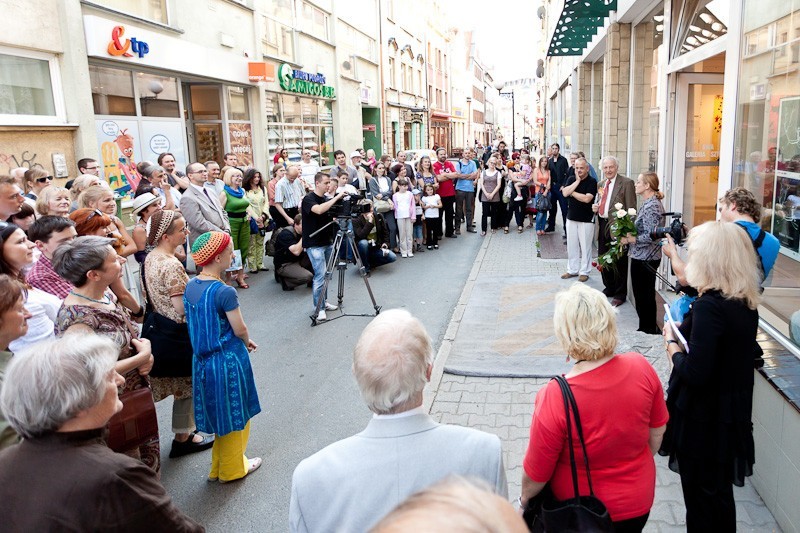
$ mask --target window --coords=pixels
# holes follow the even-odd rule
[[[396,90],[396,81],[395,64],[395,59],[390,57],[388,60],[389,80],[389,87]]]
[[[406,64],[401,64],[402,72],[402,90],[409,93],[413,91],[412,84],[411,72],[411,67]]]
[[[90,65],[89,69],[95,115],[110,115],[137,116],[133,87],[132,72]]]
[[[288,24],[292,24],[292,8],[293,0],[271,0],[262,4],[264,10],[269,17]]]
[[[374,61],[376,60],[375,53],[375,40],[369,37],[352,26],[341,21],[344,32],[342,43],[348,49],[358,56]]]
[[[51,73],[52,67],[51,60],[0,53],[0,115],[29,116],[56,116],[56,108]]]
[[[167,7],[167,0],[94,0],[92,3],[145,19],[163,24],[168,24]]]
[[[329,30],[329,15],[320,9],[308,3],[303,2],[301,8],[300,24],[304,31],[326,41],[330,41]]]
[[[250,121],[249,111],[245,89],[242,87],[227,87],[228,107],[228,120],[245,121]]]
[[[265,15],[264,19],[265,29],[264,36],[262,39],[264,55],[270,56],[290,61],[294,61],[294,46],[293,31],[291,26],[282,23]]]
[[[172,117],[176,118],[180,117],[180,112],[178,98],[178,86],[177,79],[173,77],[166,77],[141,73],[136,74],[136,85],[138,92],[142,116],[161,117]]]
[[[313,157],[322,165],[331,164],[331,156],[333,149],[332,105],[330,101],[325,100],[266,93],[267,133],[268,154],[273,155],[279,146],[288,149],[290,161],[300,161],[301,150],[308,149]]]
[[[424,88],[423,81],[422,72],[423,71],[419,70],[417,72],[417,76],[418,80],[417,89],[414,94],[424,94]]]

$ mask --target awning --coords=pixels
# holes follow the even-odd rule
[[[588,44],[603,24],[605,19],[611,11],[617,9],[617,0],[565,0],[565,4],[549,45],[548,56],[562,56],[581,55]]]

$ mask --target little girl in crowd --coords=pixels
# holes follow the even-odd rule
[[[415,206],[415,216],[413,226],[413,234],[415,247],[414,252],[424,252],[425,250],[423,246],[423,209],[421,203],[421,199],[422,191],[415,187],[411,191],[414,196]]]
[[[427,250],[438,249],[438,236],[441,231],[440,209],[443,207],[440,196],[436,194],[433,185],[426,184],[424,190],[424,195],[421,200],[422,205],[424,209],[423,219],[425,222],[427,238]]]
[[[398,243],[402,258],[413,257],[413,223],[416,217],[414,197],[409,190],[409,182],[404,178],[397,179],[398,190],[393,194],[392,199],[394,206],[394,212],[399,234]]]
[[[521,163],[520,170],[520,177],[524,179],[525,181],[529,181],[532,171],[530,156],[527,154],[523,154],[520,159]],[[523,200],[522,189],[528,186],[518,182],[514,182],[514,187],[516,191],[516,196],[513,201],[519,201]]]

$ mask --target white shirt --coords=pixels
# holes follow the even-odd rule
[[[308,185],[312,190],[315,186],[315,176],[320,170],[320,166],[316,161],[312,159],[307,163],[301,161],[299,165],[300,166],[301,174],[300,178],[302,178]]]
[[[24,307],[32,316],[27,320],[28,330],[24,336],[13,341],[9,345],[9,351],[16,354],[42,341],[54,338],[55,323],[57,318],[58,311],[61,306],[62,301],[56,296],[36,288],[30,288],[28,292]]]
[[[603,211],[600,215],[603,218],[608,218],[608,213],[611,206],[611,200],[613,193],[613,191],[617,176],[615,175],[613,179],[607,180],[605,188],[604,195],[606,199]]]

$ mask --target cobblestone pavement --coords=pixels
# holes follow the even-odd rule
[[[548,378],[521,378],[475,377],[444,373],[443,369],[457,335],[468,333],[459,331],[460,320],[473,294],[472,289],[479,276],[529,275],[533,278],[559,284],[565,265],[565,260],[545,260],[536,258],[535,235],[527,230],[523,235],[511,234],[487,235],[454,313],[437,356],[429,394],[425,404],[435,419],[441,422],[471,427],[498,435],[503,443],[510,498],[514,499],[519,495],[523,459],[528,443],[533,401],[538,390],[547,382]],[[667,468],[666,459],[656,455],[657,475],[655,500],[645,531],[685,531],[685,513],[679,477]],[[780,531],[779,526],[749,481],[742,489],[734,487],[737,509],[737,531]],[[642,346],[641,338],[629,339],[630,344],[640,349],[655,367],[665,385],[669,371],[659,337],[650,336],[649,346]],[[628,333],[624,332],[631,324],[635,330],[635,311],[630,304],[619,307],[620,345]],[[599,282],[598,274],[592,281],[591,286]]]

